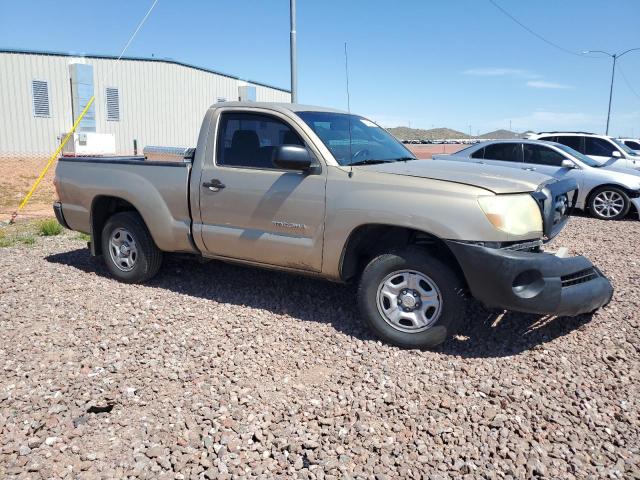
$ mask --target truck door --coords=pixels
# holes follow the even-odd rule
[[[201,236],[207,255],[312,271],[321,271],[324,226],[326,167],[319,159],[317,168],[310,172],[284,170],[273,165],[272,154],[274,147],[288,144],[307,146],[302,134],[282,115],[232,110],[221,113],[217,125],[215,152],[204,160],[200,183]]]

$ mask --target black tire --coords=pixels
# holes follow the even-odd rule
[[[450,266],[416,247],[409,247],[400,251],[377,256],[367,265],[361,277],[358,292],[358,302],[361,313],[378,336],[385,341],[404,348],[432,348],[442,343],[454,334],[464,316],[465,308],[464,283]],[[388,323],[378,305],[378,291],[384,279],[398,271],[415,271],[427,276],[436,285],[440,295],[440,314],[426,330],[411,332],[402,331]]]
[[[162,253],[155,244],[143,220],[138,213],[128,211],[114,214],[106,222],[103,228],[101,237],[102,243],[102,252],[106,266],[112,276],[125,283],[142,283],[152,278],[158,271],[162,263]],[[120,229],[127,230],[135,243],[136,255],[131,269],[127,271],[123,270],[124,266],[118,266],[110,249],[110,242],[112,234]]]
[[[624,218],[629,212],[631,205],[629,198],[625,191],[617,187],[611,186],[605,186],[595,189],[590,195],[588,205],[590,215],[596,218],[604,220],[618,220]],[[622,208],[619,213],[611,216],[604,215],[599,212],[596,203],[602,194],[606,194],[609,193],[617,197],[615,198],[621,198],[623,203]]]

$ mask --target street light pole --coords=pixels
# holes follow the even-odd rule
[[[617,56],[618,55],[614,54],[612,56],[613,61],[612,64],[612,70],[610,90],[607,119],[606,125],[606,129],[605,134],[608,135],[610,121],[610,117],[612,101],[613,85],[614,85],[615,71]]]
[[[614,83],[616,63],[619,58],[628,53],[632,51],[640,50],[640,46],[636,48],[632,48],[618,54],[616,53],[610,53],[605,51],[599,50],[591,50],[582,52],[583,54],[596,53],[600,53],[608,56],[612,58],[612,70],[609,101],[606,126],[606,130],[605,134],[608,135],[610,120],[610,116],[611,110],[613,89]]]
[[[291,103],[297,103],[297,56],[296,33],[296,0],[290,0],[290,63],[291,85]]]

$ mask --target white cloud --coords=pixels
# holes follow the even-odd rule
[[[475,68],[463,71],[462,73],[466,75],[481,76],[506,76],[518,78],[533,79],[540,78],[540,75],[534,73],[526,70],[521,69],[505,68]]]
[[[552,82],[543,81],[539,80],[531,80],[526,82],[526,86],[531,88],[546,89],[570,89],[574,88],[573,86]]]

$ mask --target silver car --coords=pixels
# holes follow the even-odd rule
[[[554,142],[531,140],[498,140],[485,142],[469,147],[450,155],[434,155],[433,159],[446,160],[465,161],[474,163],[504,166],[539,172],[559,178],[572,177],[579,183],[579,193],[575,208],[586,210],[594,217],[607,220],[622,219],[633,208],[636,213],[640,213],[640,173],[631,169],[614,167],[611,162],[602,164],[567,146]]]

